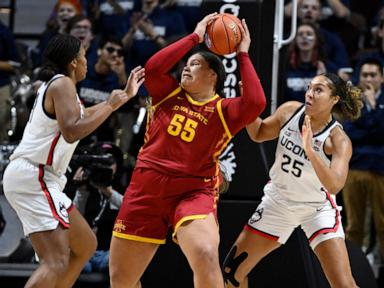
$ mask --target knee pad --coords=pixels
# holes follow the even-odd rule
[[[235,256],[237,250],[237,246],[235,245],[234,245],[226,257],[224,261],[222,269],[223,273],[224,280],[227,285],[229,281],[234,287],[239,287],[240,283],[235,279],[235,274],[238,268],[243,261],[248,257],[248,253],[244,252],[239,255],[235,258],[234,256]]]

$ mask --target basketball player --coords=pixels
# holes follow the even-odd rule
[[[270,180],[264,188],[264,197],[225,259],[223,270],[228,287],[247,287],[247,275],[262,258],[286,242],[295,228],[300,225],[306,234],[311,246],[318,258],[331,287],[356,287],[351,271],[345,243],[339,208],[335,202],[335,195],[343,188],[348,172],[348,165],[352,151],[351,142],[344,132],[340,123],[333,118],[332,113],[336,113],[347,118],[353,119],[359,116],[362,105],[360,98],[360,91],[334,74],[323,74],[313,78],[305,95],[305,104],[298,102],[287,102],[278,108],[276,112],[264,120],[259,118],[246,127],[252,141],[261,142],[278,138],[274,164],[270,171]]]
[[[219,181],[219,165],[218,158],[234,134],[258,116],[264,108],[266,101],[262,87],[248,55],[250,40],[249,31],[244,19],[241,26],[242,39],[237,52],[244,92],[240,98],[222,99],[218,94],[223,89],[225,74],[222,62],[216,55],[203,51],[193,54],[188,60],[182,72],[180,85],[171,74],[171,70],[193,47],[202,42],[208,23],[216,18],[216,12],[207,16],[198,23],[193,33],[156,53],[146,64],[146,86],[152,98],[144,144],[140,151],[134,172],[115,223],[111,245],[110,266],[111,283],[113,288],[127,288],[140,287],[139,280],[160,245],[165,243],[168,228],[173,227],[173,239],[178,242],[190,265],[194,274],[194,287],[224,288],[224,283],[218,257],[219,236],[216,215]],[[159,285],[166,286],[166,282]]]
[[[75,84],[85,78],[87,68],[86,64],[85,51],[78,39],[70,35],[59,34],[51,40],[44,53],[45,61],[39,75],[40,80],[44,81],[40,87],[20,144],[11,156],[11,161],[4,172],[4,192],[10,204],[16,211],[23,225],[24,233],[30,237],[33,246],[41,264],[28,281],[25,287],[72,287],[85,263],[95,253],[96,241],[94,234],[84,219],[72,204],[70,199],[62,192],[66,181],[64,174],[78,141],[93,131],[114,111],[133,97],[144,80],[144,69],[139,67],[133,70],[124,90],[114,90],[106,101],[86,109],[82,106],[76,93]]]

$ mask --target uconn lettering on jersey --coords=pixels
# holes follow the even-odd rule
[[[289,151],[298,156],[307,160],[309,160],[308,159],[303,148],[300,146],[291,141],[291,140],[283,135],[281,139],[280,144],[284,147]]]

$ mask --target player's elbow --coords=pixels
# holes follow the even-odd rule
[[[250,126],[246,126],[247,133],[250,139],[254,142],[259,143],[261,142],[258,136],[259,132],[258,134],[258,128],[257,130]]]
[[[158,75],[160,72],[161,74],[160,70],[161,66],[157,64],[156,63],[156,59],[153,55],[150,59],[148,59],[144,66],[145,70],[145,76],[147,80],[148,78],[153,77],[159,76]]]
[[[76,133],[70,129],[61,129],[61,133],[64,139],[67,143],[71,144],[79,140],[80,140]]]
[[[252,141],[257,143],[261,143],[263,141],[260,141],[257,137],[257,135],[253,135],[249,133],[248,132],[249,137]]]
[[[260,98],[259,96],[258,106],[260,107],[259,110],[260,108],[260,113],[262,113],[266,107],[267,104],[265,94],[264,96],[264,92],[263,94]]]
[[[334,183],[330,185],[326,185],[328,186],[326,188],[327,190],[330,194],[335,195],[339,193],[342,189],[344,185],[345,184],[338,183]]]
[[[253,104],[252,102],[252,107],[255,107],[254,112],[254,113],[251,118],[252,118],[252,120],[256,118],[257,117],[259,117],[261,113],[265,110],[267,102],[266,103],[266,99],[264,93],[262,93],[262,95],[257,96],[259,97],[254,97],[255,100]]]
[[[69,134],[63,134],[63,137],[66,142],[70,144],[71,144],[79,140],[78,137],[73,136],[75,135]]]

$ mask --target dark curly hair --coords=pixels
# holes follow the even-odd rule
[[[320,75],[325,76],[329,80],[328,85],[332,92],[332,96],[339,96],[340,100],[335,105],[332,112],[336,114],[341,119],[355,120],[360,117],[361,111],[363,104],[361,97],[361,90],[353,85],[350,81],[345,81],[337,75],[332,73],[325,73]]]

